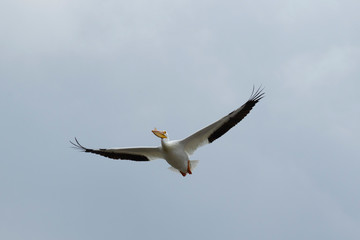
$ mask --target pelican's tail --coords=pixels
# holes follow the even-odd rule
[[[199,160],[190,160],[190,169],[191,171],[196,168],[199,162]]]
[[[198,164],[199,162],[199,160],[190,160],[190,170],[193,171]],[[174,172],[179,173],[179,170],[173,167],[169,167],[168,169]]]

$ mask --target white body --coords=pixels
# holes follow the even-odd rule
[[[155,130],[151,131],[158,137],[161,138],[161,146],[157,147],[144,147],[124,148],[102,149],[91,149],[83,147],[76,139],[76,143],[70,142],[76,147],[86,152],[90,152],[114,159],[124,159],[136,161],[148,161],[161,158],[166,160],[173,168],[178,170],[184,177],[187,173],[191,174],[192,167],[190,163],[194,162],[194,167],[197,161],[190,161],[189,156],[199,147],[212,142],[219,138],[244,118],[258,101],[263,97],[262,89],[258,88],[254,93],[254,88],[250,98],[247,102],[237,109],[215,122],[182,140],[169,141],[166,131],[161,131]]]
[[[181,141],[171,141],[167,139],[169,138],[162,138],[161,141],[161,149],[163,156],[163,157],[168,163],[170,165],[174,168],[184,173],[186,173],[188,168],[189,156],[187,152],[185,151],[184,146]]]

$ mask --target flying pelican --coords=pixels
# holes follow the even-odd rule
[[[156,159],[164,159],[171,165],[170,169],[181,172],[180,173],[185,177],[187,173],[192,174],[192,169],[194,168],[198,161],[190,161],[189,156],[194,153],[195,150],[203,145],[211,143],[223,135],[243,119],[250,111],[254,107],[256,103],[264,97],[263,89],[259,87],[255,92],[253,87],[252,94],[247,102],[237,109],[215,122],[184,139],[171,141],[169,139],[166,131],[160,131],[155,128],[152,132],[161,139],[161,145],[158,147],[140,147],[124,148],[102,149],[93,149],[87,148],[81,145],[75,137],[75,143],[70,141],[71,144],[82,151],[101,155],[116,160],[120,159],[124,160],[141,161],[148,161]]]

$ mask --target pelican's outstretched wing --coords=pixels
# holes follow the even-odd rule
[[[137,161],[148,161],[160,158],[163,158],[162,152],[160,148],[158,147],[139,147],[129,148],[107,149],[92,149],[86,148],[81,145],[75,137],[75,139],[76,143],[70,141],[70,143],[76,147],[77,148],[85,152],[88,152],[98,154],[103,156],[106,157],[117,160],[119,159]]]
[[[248,101],[240,107],[219,120],[208,126],[202,129],[188,137],[180,141],[183,145],[185,150],[188,154],[192,154],[197,148],[206,144],[211,143],[223,135],[243,119],[250,111],[258,101],[264,97],[263,89],[261,87],[256,90],[256,92],[254,87],[252,93]]]

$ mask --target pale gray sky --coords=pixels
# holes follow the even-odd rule
[[[1,130],[0,143],[2,155],[0,159],[0,238],[9,240],[26,239],[46,240],[109,239],[321,239],[360,239],[360,161],[359,144],[360,30],[359,1],[306,1],[159,1],[134,0],[130,1],[33,0],[5,0],[0,3],[0,88]],[[193,175],[184,178],[168,170],[168,165],[162,160],[145,163],[112,160],[75,151],[68,142],[76,136],[87,147],[121,147],[141,145],[159,145],[159,140],[150,131],[155,127],[166,130],[172,139],[182,138],[218,119],[243,104],[249,98],[253,85],[265,85],[266,96],[240,124],[214,143],[198,150],[191,159],[201,160]]]

